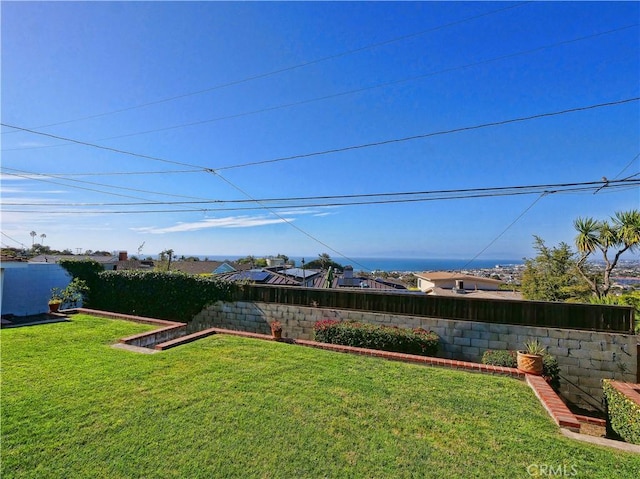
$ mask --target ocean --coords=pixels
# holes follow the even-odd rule
[[[502,266],[519,265],[523,264],[522,260],[507,259],[497,260],[478,259],[471,262],[463,259],[438,259],[416,258],[383,258],[361,257],[351,257],[352,261],[341,258],[332,258],[339,264],[353,266],[355,271],[400,271],[404,272],[437,271],[481,269],[493,268],[498,265]],[[291,257],[296,263],[300,267],[302,258],[295,257]],[[317,258],[304,258],[307,262]]]
[[[478,259],[471,262],[464,259],[439,259],[417,258],[390,258],[368,257],[352,257],[348,260],[344,258],[331,257],[333,260],[344,266],[349,265],[353,266],[355,271],[385,271],[389,272],[394,271],[406,272],[437,271],[483,269],[493,268],[498,265],[503,266],[520,265],[524,264],[522,260],[506,259]],[[290,260],[295,261],[295,265],[299,267],[302,265],[302,257],[295,257],[291,256]],[[210,255],[207,259],[216,260],[235,260],[239,257],[218,258]],[[303,257],[307,263],[316,259],[316,257]],[[206,258],[201,255],[200,259]]]

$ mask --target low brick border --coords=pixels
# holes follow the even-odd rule
[[[574,432],[580,432],[580,422],[576,416],[569,409],[543,377],[527,374],[526,379],[527,384],[531,387],[543,406],[558,426],[566,428]]]
[[[640,389],[640,384],[634,383],[629,383],[618,381],[610,380],[609,384],[618,391],[626,397],[640,406],[640,393],[638,392]]]
[[[160,328],[154,330],[134,335],[119,339],[118,343],[140,347],[147,347],[160,341],[163,336],[174,337],[184,336],[184,332],[186,331],[187,323],[152,318],[84,308],[76,308],[68,312],[72,314],[76,314],[81,313],[109,319],[117,319],[158,326]]]
[[[456,360],[407,354],[332,344],[306,340],[284,339],[279,342],[326,350],[351,354],[363,355],[397,361],[483,373],[503,375],[525,380],[532,389],[548,413],[559,427],[568,429],[574,432],[580,432],[580,422],[577,416],[572,413],[547,382],[540,376],[526,374],[517,369]],[[194,341],[215,334],[223,334],[255,339],[276,341],[272,336],[263,334],[217,328],[210,328],[189,335],[183,336],[155,345],[153,349],[161,351]],[[82,308],[76,308],[74,312],[83,313],[115,319],[120,319],[161,326],[165,328],[172,326],[187,326],[183,323]],[[121,339],[121,343],[132,338],[151,335],[158,331],[157,330]]]
[[[581,415],[577,415],[578,414],[575,415],[579,422],[582,423],[589,424],[602,427],[606,427],[606,420],[604,419],[587,416]]]

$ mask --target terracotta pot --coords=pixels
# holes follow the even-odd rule
[[[49,311],[53,313],[58,312],[59,309],[61,304],[62,303],[50,303],[48,304],[49,308]]]
[[[528,374],[538,375],[542,375],[543,369],[543,356],[530,354],[524,352],[518,351],[517,354],[517,368],[521,371]]]

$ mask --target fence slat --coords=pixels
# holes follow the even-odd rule
[[[379,291],[363,291],[355,289],[319,289],[283,286],[261,285],[243,285],[237,287],[234,296],[236,300],[254,301],[302,306],[355,310],[383,313],[509,324],[616,332],[633,333],[633,319],[634,311],[632,307],[567,303],[559,303],[436,296],[416,293],[403,293]]]

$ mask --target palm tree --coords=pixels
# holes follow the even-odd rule
[[[324,270],[326,269],[327,265],[331,263],[331,259],[330,255],[326,253],[323,253],[319,255],[319,260],[321,264],[321,268]]]
[[[44,240],[46,237],[46,233],[45,235],[44,233],[40,235],[41,239],[42,239],[41,244],[43,247],[44,245]]]
[[[31,230],[30,235],[32,238],[32,249],[34,246],[35,237],[37,236],[37,233],[34,231],[32,231]]]
[[[575,239],[575,244],[581,256],[577,263],[578,271],[589,284],[594,295],[598,298],[606,297],[611,287],[610,275],[612,271],[616,266],[621,255],[627,251],[634,251],[640,244],[640,210],[631,210],[624,212],[616,212],[610,221],[597,221],[592,218],[579,218],[574,222],[574,226],[578,233]],[[602,278],[602,285],[598,284],[598,280],[586,271],[586,259],[598,250],[602,253],[605,266]],[[613,259],[608,258],[611,249],[615,250]]]

